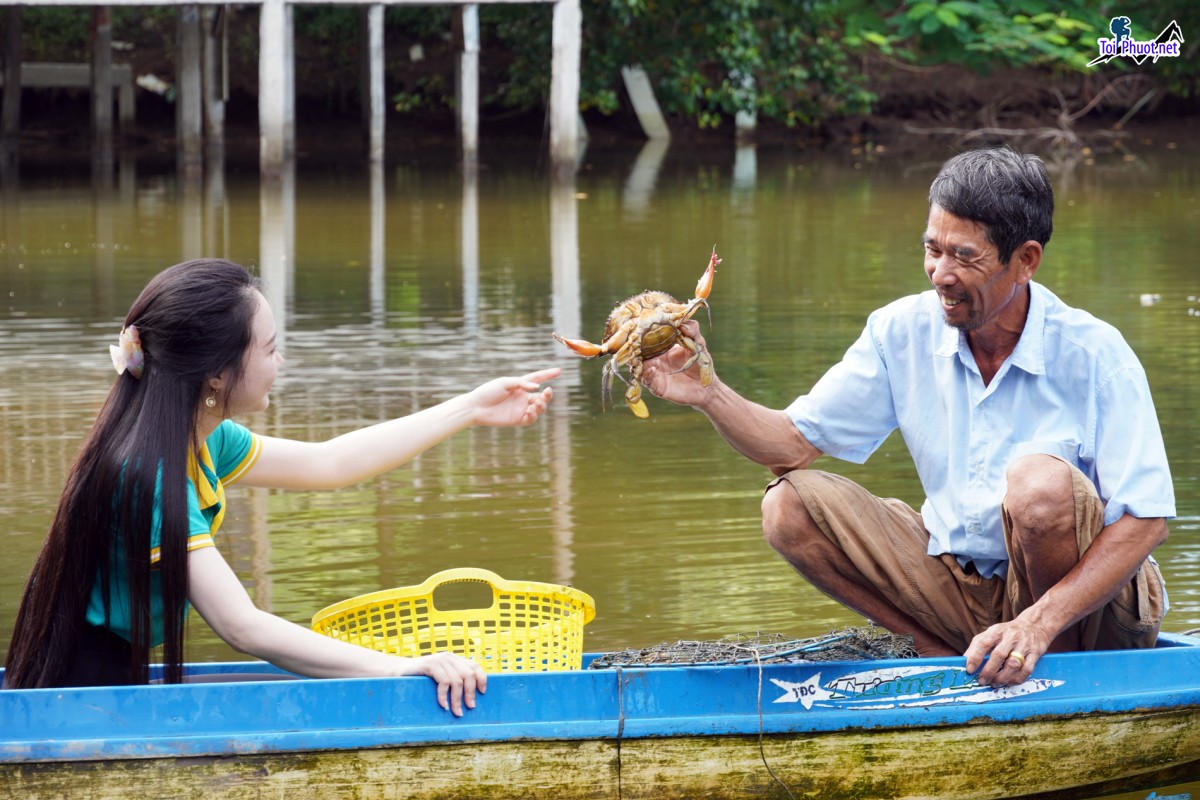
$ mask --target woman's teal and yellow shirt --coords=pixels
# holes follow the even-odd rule
[[[188,551],[215,545],[215,537],[226,512],[225,487],[234,483],[255,463],[261,451],[261,440],[246,428],[228,419],[218,426],[201,447],[198,458],[189,457],[187,493],[188,519]],[[106,627],[126,640],[131,638],[130,609],[126,572],[121,558],[115,558],[113,565],[110,592],[110,618],[106,621],[102,594],[98,580],[92,589],[87,612],[87,621],[94,625]],[[160,493],[156,486],[152,521],[150,562],[152,566],[150,603],[152,620],[151,643],[155,647],[163,641],[161,577],[156,567],[160,557],[161,530]]]

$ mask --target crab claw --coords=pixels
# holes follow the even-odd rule
[[[555,339],[566,346],[578,355],[589,358],[598,356],[606,352],[603,346],[594,344],[585,340],[571,339],[567,339],[555,333],[553,335]]]
[[[707,351],[702,351],[699,359],[701,368],[700,377],[701,386],[707,386],[711,384],[714,376],[713,360]]]
[[[649,417],[649,413],[648,408],[645,403],[641,398],[641,387],[632,381],[625,394],[626,403],[630,409],[637,417],[645,419]]]
[[[710,294],[713,283],[715,272],[715,267],[722,262],[717,254],[715,244],[714,246],[709,265],[697,284],[694,297],[697,299],[706,299]]]

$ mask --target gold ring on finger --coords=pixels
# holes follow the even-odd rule
[[[1025,664],[1026,659],[1023,653],[1015,650],[1010,652],[1008,658],[1016,659],[1019,663],[1019,667],[1023,668]]]

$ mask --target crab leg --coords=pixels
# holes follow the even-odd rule
[[[630,376],[625,394],[626,403],[634,414],[641,418],[649,417],[649,411],[641,397],[642,359],[641,355],[642,339],[642,329],[635,325],[629,334],[626,342],[606,365],[608,372],[604,378],[606,391],[611,389],[613,374],[624,380],[618,372],[620,364],[625,364],[629,370]]]
[[[683,320],[691,319],[696,313],[701,306],[705,307],[708,317],[709,325],[711,329],[711,310],[706,299],[698,298],[691,301],[685,310],[682,317]]]
[[[611,401],[611,392],[614,375],[623,382],[626,382],[617,370],[612,359],[604,363],[602,371],[602,409],[605,409],[607,403]]]
[[[701,385],[706,386],[712,383],[713,373],[713,365],[711,357],[706,349],[688,337],[681,334],[678,340],[680,345],[690,350],[692,354],[686,362],[675,373],[684,372],[699,361],[701,369],[700,377]]]
[[[686,336],[680,335],[678,342],[680,345],[692,352],[688,360],[678,369],[674,373],[684,372],[697,362],[700,357],[701,351],[697,344],[692,340]]]
[[[634,354],[640,351],[641,339],[640,333],[634,330],[626,342],[610,360],[606,362],[602,371],[602,403],[610,397],[614,377],[620,380],[628,386],[625,395],[627,403],[635,415],[644,418],[649,416],[648,408],[640,398],[641,392],[640,376],[642,362],[640,356]],[[620,374],[620,367],[623,363],[629,367],[631,375],[630,381]]]
[[[632,320],[623,326],[607,340],[599,345],[580,339],[568,339],[553,332],[554,338],[566,346],[578,355],[589,358],[607,354],[623,346],[634,328],[634,321]]]
[[[629,366],[630,372],[630,378],[625,395],[626,402],[632,412],[639,418],[646,418],[650,415],[646,404],[641,398],[643,361],[639,356],[631,361]]]

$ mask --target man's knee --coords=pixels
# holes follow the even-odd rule
[[[762,502],[763,533],[766,541],[778,552],[785,553],[796,550],[817,528],[803,500],[790,480],[780,480],[769,487],[764,494]]]
[[[1034,454],[1020,457],[1010,464],[1006,474],[1007,488],[1004,504],[1015,526],[1027,530],[1044,530],[1074,523],[1074,499],[1070,467],[1060,459],[1048,455]]]

